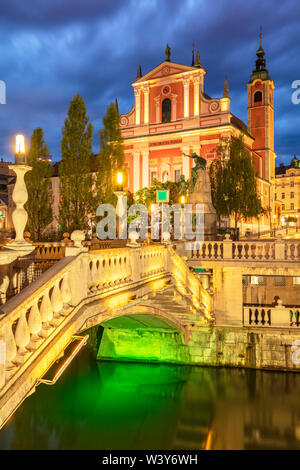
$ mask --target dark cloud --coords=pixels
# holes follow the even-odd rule
[[[0,105],[0,154],[12,157],[12,140],[15,132],[24,132],[29,138],[34,128],[42,125],[54,159],[60,159],[61,131],[70,100],[78,91],[84,96],[88,113],[94,126],[94,150],[99,149],[98,132],[107,105],[118,96],[120,112],[129,112],[133,103],[132,82],[135,78],[137,67],[140,63],[144,74],[164,59],[164,50],[167,42],[171,45],[173,61],[190,65],[193,40],[200,52],[201,60],[206,70],[205,89],[211,96],[221,96],[225,74],[229,81],[232,111],[243,120],[247,119],[247,100],[246,85],[255,63],[259,26],[263,25],[263,45],[266,52],[268,70],[275,83],[275,151],[278,155],[278,161],[289,161],[291,154],[300,154],[300,107],[291,103],[291,82],[300,78],[299,55],[300,34],[298,24],[300,13],[300,2],[296,0],[271,0],[244,2],[237,0],[29,0],[1,0],[0,15],[0,79],[5,81],[7,86],[7,105]]]

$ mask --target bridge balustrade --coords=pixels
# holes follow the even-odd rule
[[[61,326],[73,313],[80,304],[89,298],[93,298],[98,295],[110,296],[117,292],[126,292],[134,285],[151,281],[166,276],[172,276],[180,281],[183,287],[187,281],[186,286],[196,306],[204,306],[208,315],[210,312],[209,295],[200,285],[197,279],[171,247],[167,248],[162,245],[150,246],[136,248],[124,248],[109,250],[99,250],[81,253],[76,256],[67,256],[59,261],[23,290],[1,306],[0,319],[0,339],[5,345],[5,359],[0,360],[0,402],[3,394],[9,387],[49,344],[51,340],[60,330]]]
[[[247,241],[237,242],[226,239],[222,242],[207,241],[203,242],[189,242],[190,249],[187,252],[188,259],[193,260],[209,260],[214,261],[227,260],[242,261],[246,260],[255,261],[296,261],[300,260],[300,243],[297,241]]]
[[[299,328],[300,324],[299,319],[299,307],[294,308],[286,307],[279,305],[275,307],[263,306],[252,305],[250,306],[244,306],[243,311],[243,322],[244,326],[255,327],[289,328]]]

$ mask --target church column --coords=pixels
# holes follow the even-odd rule
[[[177,94],[172,94],[171,97],[172,105],[171,109],[172,117],[171,115],[171,120],[174,121],[176,120],[177,112]]]
[[[154,99],[156,107],[156,123],[162,122],[161,121],[161,112],[160,114],[161,108],[161,99],[160,95],[158,96]]]
[[[142,186],[143,188],[147,188],[149,185],[149,150],[144,150],[143,153],[143,177]]]
[[[144,94],[144,124],[148,124],[149,122],[149,86],[144,86],[143,90]]]
[[[199,77],[194,77],[194,116],[199,116],[199,97],[200,81]]]
[[[184,91],[184,116],[185,118],[189,117],[189,77],[187,77],[183,79]]]
[[[135,88],[134,92],[135,96],[135,105],[136,121],[135,125],[140,125],[140,89]]]
[[[133,191],[134,193],[140,189],[140,152],[135,152],[133,155]]]
[[[189,154],[189,146],[182,146],[182,166],[182,172],[185,177],[186,181],[190,176],[190,158],[185,156],[184,154],[190,155]]]

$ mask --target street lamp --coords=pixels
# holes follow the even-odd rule
[[[118,226],[118,233],[120,239],[127,239],[127,197],[126,192],[123,191],[123,173],[120,171],[118,171],[116,176],[117,184],[117,189],[114,193],[117,197],[117,202],[116,211],[118,218],[119,223]]]
[[[123,174],[120,170],[117,174],[117,181],[118,191],[123,191]]]
[[[28,196],[26,185],[24,179],[26,173],[31,170],[31,167],[26,164],[27,158],[26,159],[25,141],[24,136],[20,134],[16,135],[15,158],[15,165],[9,165],[9,169],[13,170],[16,174],[16,179],[12,196],[12,198],[16,205],[16,209],[13,211],[12,218],[16,236],[12,243],[8,244],[9,249],[24,251],[28,252],[33,251],[34,247],[24,239],[24,231],[28,218],[27,212],[23,207],[27,200]]]
[[[183,206],[185,203],[185,195],[181,195],[179,199],[179,203]]]

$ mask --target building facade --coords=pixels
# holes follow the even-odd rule
[[[134,104],[129,113],[121,115],[120,124],[125,145],[126,165],[128,176],[128,189],[134,193],[141,188],[149,186],[154,178],[160,181],[178,181],[182,173],[186,179],[190,177],[193,159],[188,156],[195,152],[206,159],[208,165],[217,157],[216,150],[222,138],[243,134],[245,143],[252,154],[257,175],[258,192],[266,209],[271,210],[260,219],[261,229],[269,227],[274,204],[274,192],[271,187],[274,185],[275,167],[273,115],[273,93],[274,85],[266,69],[264,53],[260,41],[255,68],[247,85],[248,91],[248,126],[230,112],[231,100],[227,80],[225,80],[222,98],[212,98],[205,93],[204,86],[206,72],[200,61],[199,52],[191,67],[170,61],[170,50],[167,45],[165,61],[143,76],[139,67],[136,81],[132,83],[134,91]],[[243,223],[245,230],[247,224]]]
[[[280,219],[280,225],[286,225],[290,220],[290,223],[299,225],[300,221],[299,219],[300,215],[300,160],[295,157],[291,161],[290,165],[285,165],[281,163],[279,167],[276,168],[276,174],[275,197],[276,203],[280,204],[280,210],[281,214]]]

